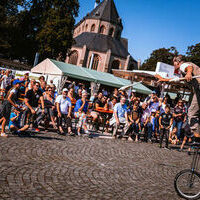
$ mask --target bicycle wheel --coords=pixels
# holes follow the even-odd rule
[[[174,185],[175,189],[179,196],[180,196],[186,199],[191,200],[196,200],[200,198],[200,174],[195,171],[193,171],[190,169],[185,169],[187,170],[180,171],[176,176],[174,180]]]

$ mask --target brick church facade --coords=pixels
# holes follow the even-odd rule
[[[105,72],[112,73],[112,69],[117,69],[130,70],[137,69],[137,63],[129,53],[128,50],[128,40],[120,36],[123,30],[123,27],[121,19],[118,14],[116,7],[113,0],[104,0],[101,2],[98,0],[96,0],[96,5],[93,11],[89,13],[76,25],[74,29],[74,33],[73,37],[75,42],[72,47],[66,58],[66,62],[73,64],[78,66],[85,67],[99,71]]]

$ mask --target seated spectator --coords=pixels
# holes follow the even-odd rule
[[[31,123],[33,127],[36,132],[37,132],[41,131],[38,128],[39,123],[40,123],[44,117],[45,110],[44,103],[44,99],[41,90],[39,90],[40,86],[40,84],[39,82],[35,82],[33,86],[33,89],[28,90],[25,96],[25,104],[27,107],[26,111],[24,113],[23,120],[23,124],[30,125]],[[39,102],[40,100],[41,106],[40,108]],[[42,106],[42,110],[41,108]]]
[[[85,133],[88,134],[89,134],[89,131],[88,130],[86,121],[87,119],[88,104],[87,97],[87,92],[85,91],[83,92],[82,93],[82,98],[77,101],[74,109],[74,116],[77,118],[79,118],[78,126],[78,130],[77,132],[80,137],[81,134],[81,127],[83,127]]]
[[[71,103],[67,98],[68,89],[64,88],[62,92],[62,95],[59,95],[56,99],[56,106],[58,114],[58,123],[57,121],[58,126],[59,134],[64,135],[65,135],[65,133],[63,129],[63,124],[62,126],[63,119],[64,119],[68,129],[68,133],[70,136],[74,136],[74,132],[73,134],[72,129],[71,117],[72,107]]]
[[[178,131],[177,130],[177,135],[178,139],[180,139],[181,133],[181,131],[183,124],[186,120],[186,116],[185,109],[183,105],[183,101],[181,100],[179,100],[177,105],[175,106],[173,115],[174,119],[173,124],[173,128],[176,127],[177,127]]]
[[[168,144],[169,134],[170,128],[172,125],[173,121],[173,117],[171,113],[170,112],[170,108],[167,104],[165,107],[165,112],[161,114],[160,118],[159,119],[159,124],[161,129],[160,132],[160,148],[162,148],[162,143],[164,136],[165,138],[165,147],[168,148]]]
[[[179,139],[177,137],[177,129],[178,131],[177,127],[173,127],[175,128],[170,132],[169,141],[170,143],[175,145],[179,143]]]
[[[117,101],[117,98],[116,97],[112,97],[111,100],[110,102],[109,100],[109,110],[113,110],[115,105],[116,105]]]
[[[127,109],[127,105],[125,104],[126,102],[126,98],[122,97],[119,104],[118,102],[114,107],[114,113],[112,119],[110,121],[110,125],[113,126],[114,126],[113,134],[113,138],[116,138],[117,134],[117,131],[120,126],[120,124],[125,124],[124,130],[123,131],[121,135],[122,137],[126,132],[128,128],[127,128],[129,125]]]
[[[139,133],[141,130],[140,121],[140,117],[138,116],[140,116],[139,112],[138,107],[137,105],[134,105],[130,115],[129,118],[129,122],[130,120],[129,125],[130,126],[129,131],[132,133],[129,136],[129,140],[133,140],[133,137],[135,137],[135,142],[138,142],[139,138]]]
[[[2,136],[7,137],[7,134],[5,132],[5,128],[6,124],[9,120],[12,106],[16,108],[19,108],[19,104],[18,99],[20,95],[20,91],[19,89],[21,86],[21,81],[19,81],[18,79],[13,82],[14,87],[9,90],[7,95],[6,100],[5,99],[2,105],[1,103],[0,114],[0,123],[2,123],[1,137]]]
[[[99,92],[98,95],[98,97],[94,103],[94,107],[92,113],[91,111],[91,115],[93,119],[93,123],[97,126],[94,127],[98,130],[99,124],[98,126],[99,113],[96,111],[94,111],[100,107],[102,108],[106,105],[102,102],[103,93],[102,95],[102,92]]]
[[[20,134],[27,130],[29,127],[29,125],[26,125],[23,127],[20,126],[21,118],[22,114],[20,110],[14,107],[13,106],[12,111],[10,117],[9,127],[10,131],[14,132],[18,134]]]
[[[69,97],[72,104],[73,105],[77,104],[76,103],[76,99],[74,97],[74,89],[72,86],[70,89],[69,87],[68,96]]]
[[[47,89],[47,90],[44,96],[45,111],[46,117],[47,118],[46,121],[45,125],[48,127],[49,125],[49,121],[48,119],[50,119],[50,121],[51,121],[54,128],[54,129],[58,129],[57,128],[55,121],[56,112],[55,101],[53,89],[49,86]]]

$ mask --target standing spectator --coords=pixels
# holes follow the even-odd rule
[[[165,112],[165,108],[167,104],[168,106],[167,101],[167,97],[164,97],[161,104],[160,108],[160,112],[161,114]]]
[[[119,93],[117,88],[115,88],[113,93],[113,97],[116,97],[117,98],[117,102],[121,101],[120,100],[120,98]]]
[[[144,137],[147,139],[146,141],[152,142],[152,136],[153,132],[155,135],[155,123],[156,117],[155,119],[156,110],[152,110],[150,115],[151,116],[147,117],[145,124],[144,122],[144,126],[146,127],[146,133],[144,134],[148,134]]]
[[[168,144],[169,134],[170,128],[172,125],[173,121],[173,117],[171,113],[170,112],[170,106],[166,105],[165,108],[165,112],[161,114],[160,118],[159,119],[159,124],[161,129],[160,132],[160,148],[162,148],[162,142],[165,135],[165,147],[168,148]]]
[[[74,109],[74,114],[76,118],[79,118],[78,127],[78,132],[77,130],[79,137],[81,134],[81,128],[82,126],[86,134],[90,134],[89,133],[87,126],[86,119],[87,121],[87,114],[86,116],[88,109],[87,92],[85,91],[83,92],[82,93],[82,98],[77,101]]]
[[[75,134],[72,132],[72,128],[71,117],[72,107],[71,103],[67,98],[68,89],[64,88],[62,92],[62,95],[59,95],[56,99],[56,104],[58,115],[58,124],[59,134],[64,135],[65,133],[63,129],[62,123],[63,119],[64,119],[68,129],[68,133],[71,137],[72,136]]]
[[[177,129],[177,135],[178,139],[180,139],[181,133],[181,131],[183,124],[186,120],[186,116],[185,109],[183,105],[183,101],[181,100],[179,100],[177,105],[175,106],[173,115],[174,119],[173,124],[173,128],[176,127],[177,127],[178,131]]]
[[[4,101],[0,110],[0,123],[2,123],[1,137],[2,136],[7,136],[7,134],[5,132],[5,128],[6,124],[8,121],[9,120],[12,106],[16,108],[19,108],[18,100],[20,93],[19,89],[21,86],[21,81],[17,80],[16,79],[13,83],[14,87],[9,91],[8,92],[6,100]]]
[[[22,82],[20,90],[23,91],[21,92],[25,94],[26,90],[26,87],[27,89],[30,82],[29,77],[29,73],[25,73],[23,79],[23,84]]]
[[[76,95],[75,96],[76,101],[77,100],[82,98],[82,89],[78,89],[78,91]]]
[[[112,97],[111,100],[110,102],[109,100],[109,110],[113,110],[115,105],[116,105],[117,101],[117,98],[116,97]]]
[[[10,76],[11,70],[6,70],[5,75],[4,74],[0,81],[1,83],[1,89],[5,90],[5,97],[7,93],[11,87],[12,77]]]
[[[42,93],[39,89],[40,88],[40,84],[39,82],[35,82],[33,86],[33,89],[28,90],[25,96],[25,104],[27,107],[27,109],[24,114],[23,120],[23,124],[27,124],[28,122],[28,125],[33,124],[33,129],[34,127],[36,132],[37,132],[41,131],[38,128],[39,123],[40,123],[44,116],[45,111],[44,104],[44,99]],[[39,100],[41,103],[42,111],[39,105]]]

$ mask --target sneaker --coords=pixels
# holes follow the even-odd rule
[[[36,128],[34,129],[33,130],[33,131],[38,133],[39,131],[40,133],[40,129]]]
[[[81,133],[79,132],[76,133],[78,134],[76,135],[81,136]]]
[[[83,131],[85,132],[85,134],[89,135],[91,133],[87,130]]]
[[[2,137],[7,137],[9,136],[5,133],[1,133],[0,137],[1,136]]]
[[[75,136],[75,133],[71,132],[70,131],[69,136]]]

